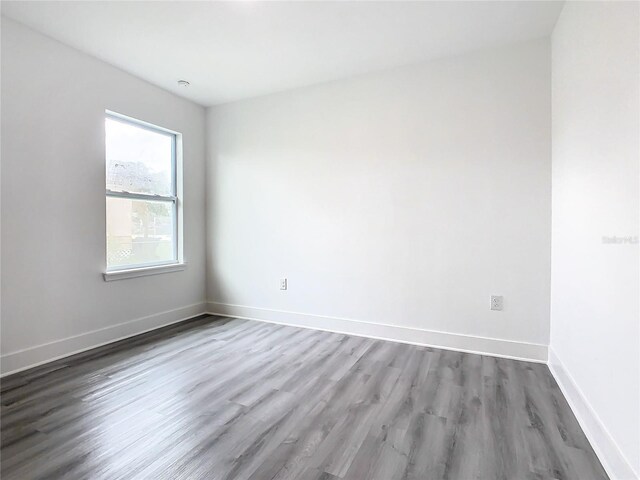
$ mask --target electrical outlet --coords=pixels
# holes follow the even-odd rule
[[[490,301],[490,309],[493,310],[499,311],[503,310],[503,296],[491,296]]]
[[[280,290],[287,290],[287,278],[281,278],[280,281]]]

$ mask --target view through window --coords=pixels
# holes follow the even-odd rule
[[[178,262],[177,239],[176,151],[176,135],[163,129],[111,114],[107,114],[105,122],[106,153],[107,269],[114,270],[172,264]]]

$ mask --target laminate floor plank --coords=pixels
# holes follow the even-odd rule
[[[321,480],[603,480],[607,477],[546,365],[238,319],[204,316],[6,377],[0,381],[1,477],[6,480],[94,479]]]

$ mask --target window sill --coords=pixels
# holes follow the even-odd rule
[[[113,281],[140,277],[160,274],[181,271],[185,270],[187,265],[186,263],[178,263],[173,264],[138,268],[112,271],[103,273],[104,281]]]

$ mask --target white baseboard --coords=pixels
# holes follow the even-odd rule
[[[353,335],[405,343],[494,356],[543,363],[547,362],[547,346],[545,345],[474,336],[368,322],[359,320],[244,306],[209,301],[207,305],[207,312],[211,314],[247,319]]]
[[[405,343],[542,363],[547,362],[551,371],[594,450],[612,480],[640,480],[584,395],[553,350],[545,345],[482,337],[368,322],[358,320],[213,302],[204,302],[147,316],[66,338],[5,354],[0,357],[1,377],[133,336],[186,320],[204,313],[247,319]]]
[[[180,322],[204,313],[206,309],[206,303],[202,302],[175,309],[166,311],[147,316],[51,342],[4,354],[0,356],[1,376],[5,376],[94,348],[175,323]]]
[[[552,373],[591,445],[611,480],[640,480],[639,476],[633,469],[589,402],[564,365],[552,348],[549,348],[549,368]]]

